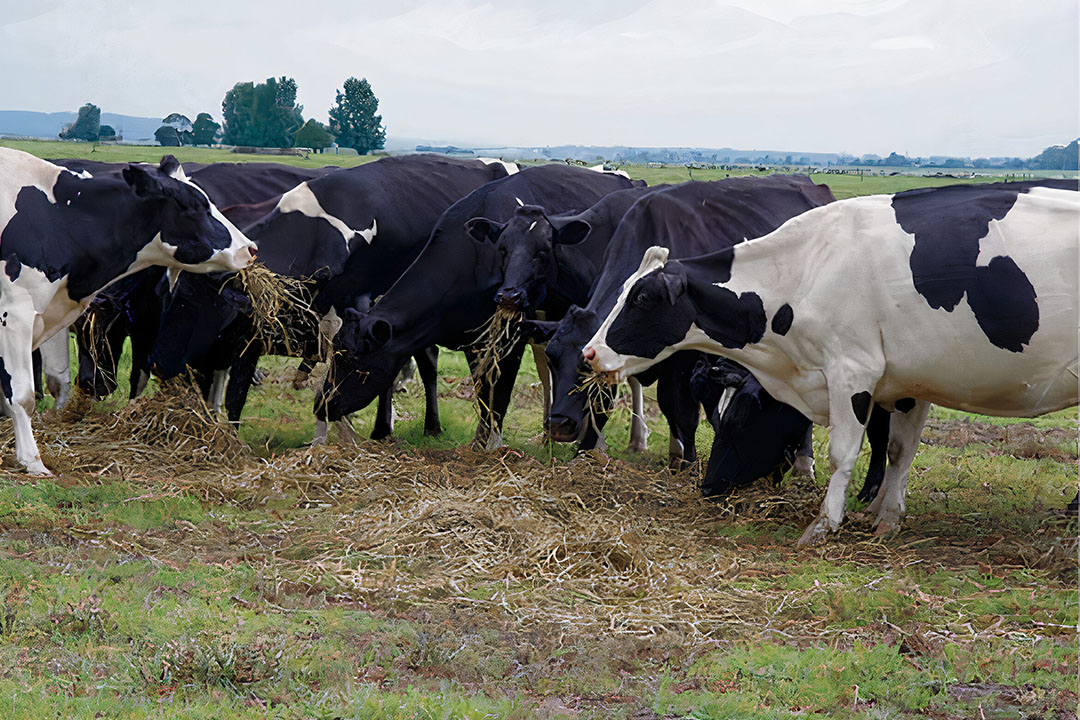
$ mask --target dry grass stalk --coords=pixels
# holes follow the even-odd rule
[[[249,265],[235,275],[241,287],[250,300],[252,309],[251,318],[254,331],[252,342],[258,341],[268,348],[281,343],[287,355],[296,352],[291,339],[298,328],[317,332],[319,317],[310,305],[311,297],[310,289],[303,280],[277,274],[271,271],[262,264],[257,262]]]
[[[472,372],[473,381],[476,389],[474,395],[476,408],[479,414],[493,407],[495,386],[501,375],[499,364],[519,339],[519,322],[523,317],[523,313],[499,305],[494,313],[484,325],[476,329],[478,336],[471,346],[477,354]],[[482,381],[488,384],[488,392],[485,398],[480,390]]]

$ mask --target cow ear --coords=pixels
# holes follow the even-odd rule
[[[569,222],[558,229],[554,239],[554,243],[564,245],[575,245],[585,240],[591,232],[591,227],[588,222],[576,219]]]
[[[478,217],[468,220],[465,224],[467,234],[475,240],[482,243],[487,242],[494,244],[506,226],[506,223],[500,223],[486,218]]]
[[[145,198],[161,198],[165,196],[165,191],[157,174],[157,169],[141,164],[132,163],[122,170],[122,177],[135,191],[137,196]]]
[[[159,166],[160,171],[171,177],[182,166],[175,156],[170,154],[163,156]]]
[[[669,301],[673,307],[678,300],[686,291],[686,278],[685,271],[680,264],[674,263],[662,269],[659,275],[666,289]]]
[[[555,333],[560,323],[553,321],[531,320],[524,320],[520,322],[520,328],[523,335],[533,342],[540,343],[547,342]]]

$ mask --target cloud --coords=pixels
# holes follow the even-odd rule
[[[376,92],[391,135],[491,143],[675,145],[918,154],[1034,154],[1047,144],[1070,140],[1078,134],[1077,5],[1071,0],[1018,4],[997,0],[817,0],[664,0],[627,2],[426,0],[395,2],[322,2],[301,8],[293,2],[227,3],[192,0],[179,12],[175,4],[53,2],[0,19],[0,63],[6,69],[3,103],[11,109],[64,110],[92,101],[109,111],[155,116],[172,112],[220,114],[220,100],[232,83],[281,75],[296,77],[305,114],[324,119],[337,89],[349,75],[367,76]]]

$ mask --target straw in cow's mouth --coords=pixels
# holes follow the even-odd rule
[[[495,311],[485,324],[476,329],[477,339],[470,345],[477,353],[472,373],[474,385],[476,389],[474,395],[477,411],[490,410],[493,405],[495,386],[501,375],[499,364],[518,340],[519,323],[524,314],[506,305],[498,305]],[[487,398],[483,397],[480,388],[481,381],[486,381],[488,385]]]

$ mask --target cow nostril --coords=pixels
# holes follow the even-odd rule
[[[586,362],[591,364],[596,358],[596,353],[595,349],[590,346],[583,349],[583,357]]]

